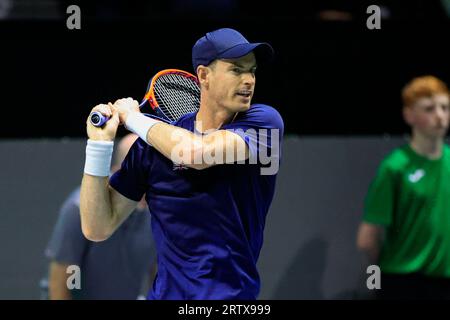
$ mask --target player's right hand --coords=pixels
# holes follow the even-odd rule
[[[107,104],[100,104],[94,107],[91,111],[86,122],[87,128],[87,133],[88,137],[92,140],[109,141],[113,141],[116,135],[117,129],[120,123],[119,119],[119,115],[111,103]],[[111,118],[101,127],[97,127],[93,125],[90,121],[90,114],[97,111],[106,116]]]

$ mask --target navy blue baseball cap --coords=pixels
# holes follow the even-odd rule
[[[260,58],[267,59],[272,57],[274,52],[272,47],[267,43],[251,43],[240,33],[233,29],[227,28],[223,28],[208,33],[196,42],[192,49],[192,61],[195,72],[199,65],[208,65],[216,59],[232,59],[241,57],[246,55],[252,51],[258,48],[256,55],[258,59]]]

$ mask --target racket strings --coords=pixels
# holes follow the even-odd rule
[[[196,92],[184,85],[186,84],[188,85],[191,83],[187,82],[182,84],[176,83],[177,79],[172,75],[167,76],[170,78],[168,82],[163,83],[163,87],[165,90],[165,96],[168,99],[165,99],[165,103],[167,111],[171,113],[174,117],[178,118],[184,114],[192,111],[192,102],[195,101],[196,96]]]
[[[188,78],[179,75],[169,74],[162,79],[160,88],[161,94],[160,94],[162,111],[166,111],[170,116],[172,120],[176,120],[185,114],[194,111],[198,110],[199,101],[198,97],[199,95],[199,91],[198,87],[194,81]]]
[[[155,97],[161,110],[171,121],[175,121],[187,113],[194,112],[198,110],[200,103],[200,89],[197,83],[194,79],[178,74],[166,74],[161,76],[155,81],[154,88]]]

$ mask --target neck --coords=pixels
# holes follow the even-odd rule
[[[197,131],[202,132],[209,130],[214,130],[219,129],[223,125],[233,121],[237,114],[229,111],[222,107],[216,104],[210,103],[206,101],[202,101],[201,105],[196,117],[196,122],[195,124]]]
[[[443,144],[443,138],[431,138],[420,134],[414,133],[410,145],[413,150],[419,154],[426,157],[430,159],[436,159],[440,158],[442,154]]]

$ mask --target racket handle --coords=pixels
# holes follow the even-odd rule
[[[93,126],[100,127],[104,125],[110,118],[110,117],[105,116],[99,112],[95,111],[96,112],[92,112],[89,117],[90,121]],[[141,108],[146,104],[147,100],[147,98],[140,103],[139,108]]]
[[[98,127],[100,127],[104,125],[110,118],[106,116],[105,116],[99,112],[95,111],[97,112],[92,112],[89,117],[89,119],[92,125]]]

